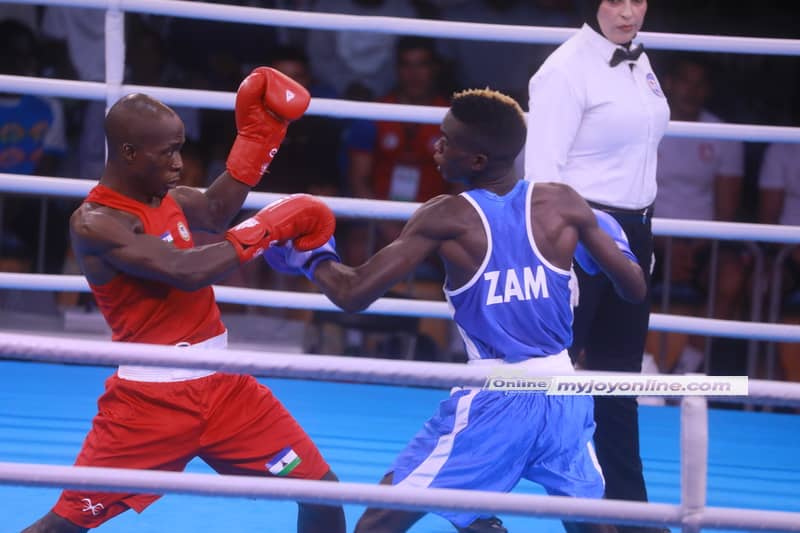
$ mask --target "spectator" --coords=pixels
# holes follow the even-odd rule
[[[21,289],[0,289],[0,311],[45,314],[51,314],[56,312],[54,293],[49,291],[32,291]],[[0,235],[0,271],[15,273],[30,273],[34,271],[34,255],[28,246],[15,234],[4,230]]]
[[[361,121],[352,125],[347,135],[346,148],[349,156],[348,183],[353,196],[374,199],[423,202],[439,194],[448,193],[448,185],[441,180],[432,157],[435,142],[440,136],[439,125],[381,121],[377,122]],[[438,61],[434,42],[428,38],[404,37],[397,42],[395,68],[398,81],[396,89],[380,100],[386,103],[446,106],[448,101],[437,92]],[[402,225],[387,223],[380,225],[378,240],[374,247],[380,248],[396,237]],[[372,250],[363,249],[344,252],[354,262],[362,262]],[[362,248],[368,237],[351,235],[348,243]]]
[[[398,37],[392,34],[355,31],[340,31],[336,32],[315,30],[308,33],[307,49],[313,73],[320,81],[334,88],[338,94],[346,98],[360,100],[372,100],[388,92],[395,84],[395,71],[391,68],[394,60],[392,54]],[[402,0],[318,0],[313,7],[313,11],[322,12],[368,16],[413,17],[417,14],[415,10],[409,3]]]
[[[735,221],[740,208],[744,169],[743,142],[690,138],[666,137],[661,141],[658,151],[657,183],[658,189],[655,205],[655,217],[701,220]],[[675,55],[662,84],[670,106],[672,120],[692,122],[720,123],[720,119],[708,111],[706,107],[712,92],[709,64],[697,55]],[[739,245],[722,245],[719,251],[717,271],[713,273],[717,278],[713,309],[715,318],[737,319],[744,308],[744,295],[750,259]],[[706,293],[709,285],[711,248],[710,241],[705,239],[679,239],[671,239],[670,262],[671,281]],[[700,371],[704,356],[704,336],[690,336],[676,363],[671,353],[661,370],[682,373]],[[664,264],[664,252],[668,239],[656,239],[657,267]],[[660,273],[656,273],[654,279],[660,280]]]
[[[0,102],[0,123],[4,132],[0,139],[0,172],[23,174],[40,174],[49,175],[55,172],[59,161],[67,150],[62,107],[58,101],[31,95],[12,94],[4,93]],[[19,21],[8,19],[0,21],[0,43],[4,52],[0,57],[0,73],[23,76],[37,76],[39,72],[39,53],[38,40],[31,29]]]
[[[352,196],[384,200],[425,202],[432,197],[455,190],[441,179],[433,159],[436,141],[441,137],[439,125],[384,121],[358,121],[353,124],[345,136],[345,149],[348,155],[347,180]],[[395,71],[398,82],[394,90],[380,100],[387,103],[438,106],[447,106],[448,102],[438,91],[439,62],[433,39],[405,36],[398,39],[395,54]],[[344,255],[352,263],[362,263],[372,253],[395,239],[402,228],[402,222],[340,224],[347,237],[339,241]],[[442,268],[437,258],[432,257],[417,268],[411,282],[395,288],[394,297],[441,298]],[[438,319],[421,319],[419,325],[418,346],[435,347],[424,354],[417,352],[416,358],[433,358],[448,345],[449,322]],[[355,340],[351,344],[358,345],[361,340]]]
[[[62,108],[59,101],[32,95],[4,93],[0,95],[0,172],[33,175],[56,175],[66,150],[66,141]],[[44,257],[36,257],[35,263],[49,271],[54,271],[61,263],[65,249],[67,211],[59,211],[57,204],[49,204],[46,199],[3,195],[0,199],[2,206],[2,229],[10,231],[19,237],[30,251],[36,250],[40,232],[41,210],[46,209],[48,213],[46,232],[51,238]],[[0,20],[0,73],[24,76],[37,76],[39,72],[39,51],[38,40],[28,26],[16,20]],[[47,205],[52,205],[55,209],[48,209]]]
[[[103,81],[105,77],[105,10],[101,9],[54,6],[47,6],[44,11],[42,21],[42,32],[45,37],[63,42],[67,47],[70,60],[80,80],[89,81]]]
[[[526,103],[526,91],[528,80],[553,49],[536,44],[457,39],[440,40],[439,49],[443,56],[453,63],[456,89],[476,88],[489,86],[505,92],[521,103]],[[472,0],[441,9],[444,20],[498,24],[539,26],[544,25],[560,26],[573,25],[575,21],[564,2],[519,0]]]
[[[800,226],[800,144],[792,143],[776,143],[768,147],[762,163],[759,179],[759,221],[763,223]],[[800,247],[795,245],[787,257],[783,271],[782,285],[784,294],[796,292],[800,287]],[[800,354],[797,343],[779,345],[780,360],[785,380],[800,381]]]

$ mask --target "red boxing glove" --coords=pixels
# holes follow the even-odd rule
[[[262,254],[271,242],[293,240],[294,247],[300,251],[312,250],[323,246],[333,235],[335,228],[335,215],[325,203],[308,194],[294,194],[270,204],[251,217],[226,232],[226,239],[233,244],[242,264]]]
[[[310,103],[310,96],[307,90],[295,81],[278,71],[268,67],[257,67],[241,82],[236,96],[235,117],[238,134],[228,156],[226,166],[230,175],[251,187],[257,185],[275,155],[285,135],[289,122],[301,117]]]

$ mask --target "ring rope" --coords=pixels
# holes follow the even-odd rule
[[[135,343],[69,339],[67,343],[63,337],[6,333],[0,333],[0,359],[21,359],[41,362],[112,366],[123,364],[153,366],[179,367],[295,379],[319,379],[376,384],[405,385],[445,388],[456,386],[483,386],[496,367],[454,363],[395,360],[361,357],[350,357],[224,349],[192,350],[170,346]],[[747,397],[730,397],[730,401],[765,404],[788,405],[800,405],[800,383],[780,382],[764,380],[749,380]],[[592,376],[625,375],[621,373],[578,371],[578,375]]]
[[[335,99],[313,98],[307,112],[311,115],[321,115],[333,117],[438,124],[446,113],[446,108],[438,106],[428,106],[350,101]],[[742,124],[670,121],[666,132],[667,136],[737,140],[757,142],[800,142],[800,128],[792,127]],[[107,101],[107,89],[112,84],[97,82],[51,79],[6,75],[0,75],[0,85],[5,91],[43,96],[72,98]],[[119,85],[119,95],[133,93],[146,93],[168,104],[212,109],[229,110],[233,109],[235,94],[228,92],[132,85]]]
[[[703,238],[711,238],[723,240],[742,240],[796,244],[800,244],[800,226],[788,226],[731,222],[683,220],[677,219],[653,218],[653,235],[664,236]],[[0,192],[83,198],[98,181],[92,180],[50,177],[34,177],[27,175],[0,173]],[[406,221],[421,204],[416,202],[405,202],[351,198],[318,196],[330,206],[337,216],[351,218],[367,218]],[[258,209],[269,203],[286,196],[282,194],[259,192],[250,192],[242,207],[249,209]]]
[[[159,471],[151,471],[98,467],[62,466],[0,462],[0,483],[48,486],[94,490],[169,493],[290,500],[329,504],[350,503],[364,505],[377,505],[414,510],[467,510],[480,512],[561,518],[618,520],[622,523],[636,523],[681,525],[681,507],[677,505],[519,494],[453,489],[402,487],[346,482],[333,483],[321,481]],[[767,512],[763,517],[766,521],[760,523],[788,529],[792,524],[784,514],[794,516],[796,527],[799,514]]]
[[[765,341],[786,342],[800,342],[800,325],[777,324],[651,313],[649,329],[656,331],[676,332]],[[317,293],[307,293],[292,291],[282,291],[222,286],[214,286],[217,301],[224,303],[235,303],[260,306],[323,311],[342,311],[325,296]],[[70,275],[13,273],[0,272],[0,288],[15,289],[90,292],[84,276]],[[452,315],[447,303],[442,301],[393,298],[384,297],[379,299],[361,313],[451,319]]]
[[[362,16],[238,6],[177,0],[10,0],[10,3],[60,5],[118,10],[148,14],[251,24],[308,29],[365,31],[369,32],[489,41],[558,44],[566,40],[576,32],[577,28],[489,24],[484,23],[445,21],[398,17]],[[800,40],[789,39],[699,35],[647,32],[640,32],[640,38],[648,44],[648,48],[749,54],[788,55],[800,55]]]
[[[523,494],[503,493],[457,489],[413,488],[352,483],[208,474],[76,466],[69,466],[0,462],[0,484],[97,490],[182,494],[300,501],[324,504],[338,504],[347,503],[426,511],[441,510],[467,510],[496,514],[508,514],[581,520],[606,520],[621,524],[662,525],[680,526],[686,525],[747,530],[800,531],[800,513],[716,507],[706,507],[688,512],[680,505]]]

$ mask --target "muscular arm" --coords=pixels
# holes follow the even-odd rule
[[[136,222],[121,213],[105,207],[94,207],[85,204],[71,217],[70,224],[72,244],[84,272],[89,282],[95,284],[106,284],[120,271],[139,278],[162,282],[183,290],[195,290],[216,282],[240,264],[233,246],[227,241],[189,249],[178,249],[154,236],[136,231]]]
[[[251,188],[243,183],[234,179],[226,170],[217,178],[205,192],[189,187],[177,187],[170,193],[183,210],[191,229],[205,231],[213,233],[220,233],[228,229],[232,219],[239,211]]]
[[[405,278],[430,254],[437,251],[443,241],[452,237],[452,229],[442,222],[446,217],[447,203],[452,197],[440,196],[425,203],[413,214],[397,239],[379,251],[362,265],[355,267],[329,261],[320,265],[314,273],[314,281],[333,303],[348,312],[356,312],[364,309],[384,294],[397,283]]]
[[[636,263],[625,257],[609,234],[601,228],[594,213],[582,197],[570,188],[565,194],[571,196],[568,200],[571,207],[565,212],[578,231],[578,238],[589,252],[600,268],[609,278],[613,283],[618,294],[623,298],[631,302],[641,302],[646,297],[647,287],[641,267]]]

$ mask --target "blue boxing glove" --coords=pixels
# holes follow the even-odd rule
[[[335,240],[332,236],[328,242],[318,248],[308,251],[302,252],[295,249],[291,240],[281,244],[274,242],[264,251],[263,256],[269,265],[275,270],[282,273],[296,275],[302,274],[312,281],[315,269],[324,261],[330,260],[342,262],[335,248]]]
[[[592,209],[596,217],[599,227],[612,238],[622,253],[630,260],[638,264],[638,260],[631,250],[627,236],[618,222],[609,214],[600,210]],[[600,267],[590,253],[579,240],[574,253],[574,259],[587,274],[594,275],[600,271]]]

